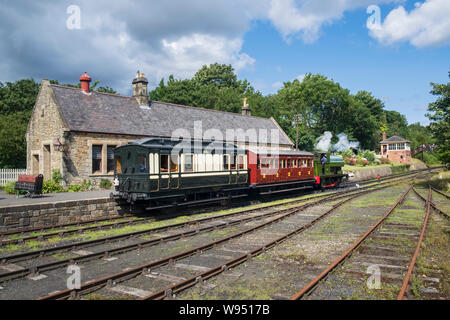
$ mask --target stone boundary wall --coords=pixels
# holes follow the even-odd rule
[[[353,182],[370,179],[375,179],[379,173],[380,177],[383,177],[388,176],[393,174],[391,168],[392,167],[383,167],[381,168],[376,168],[363,170],[359,170],[354,172],[353,173],[354,176],[349,178],[349,181],[355,181]],[[427,168],[428,167],[424,164],[421,163],[417,164],[411,164],[409,171],[410,172]]]
[[[15,229],[27,227],[44,227],[56,224],[65,224],[90,220],[94,219],[119,216],[124,216],[128,214],[128,210],[124,209],[117,205],[114,199],[106,198],[96,198],[98,199],[64,201],[51,203],[45,203],[4,207],[0,207],[0,232]]]

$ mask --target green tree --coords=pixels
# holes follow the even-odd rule
[[[4,115],[22,111],[31,111],[34,105],[39,89],[40,85],[32,79],[24,79],[14,82],[7,82],[4,84],[0,82],[0,114]]]
[[[440,159],[445,163],[450,163],[450,81],[444,84],[431,83],[432,89],[430,93],[437,97],[435,101],[429,104],[428,109],[429,112],[425,115],[430,119],[430,128],[436,141],[437,149]],[[448,74],[450,76],[450,70]]]
[[[0,115],[0,168],[26,168],[26,142],[25,135],[29,118],[30,111],[20,111],[12,114]]]

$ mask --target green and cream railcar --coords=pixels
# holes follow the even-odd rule
[[[115,149],[114,154],[116,163],[115,168],[115,184],[116,192],[113,196],[124,200],[130,203],[141,202],[150,203],[150,206],[159,206],[169,203],[194,201],[212,197],[229,196],[233,191],[245,189],[248,181],[247,160],[246,150],[237,148],[235,145],[221,142],[188,141],[153,138],[145,138],[128,143]]]

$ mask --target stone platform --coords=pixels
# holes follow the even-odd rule
[[[64,224],[106,217],[112,217],[120,215],[126,215],[128,212],[128,208],[122,208],[116,204],[114,200],[109,198],[110,189],[106,191],[99,191],[72,193],[64,193],[48,194],[44,195],[40,198],[22,198],[17,199],[16,196],[8,195],[2,191],[0,194],[0,232],[12,229],[28,227],[43,227],[56,224]]]

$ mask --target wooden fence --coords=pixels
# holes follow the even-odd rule
[[[0,185],[4,185],[11,181],[17,181],[20,174],[26,174],[26,169],[0,169]]]

